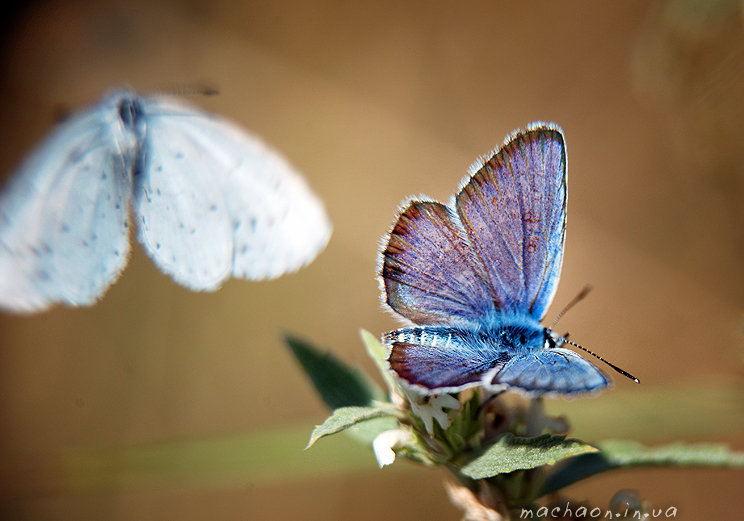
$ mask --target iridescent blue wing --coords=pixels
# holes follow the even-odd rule
[[[496,348],[493,344],[474,341],[472,334],[461,329],[439,326],[427,326],[398,329],[385,334],[382,341],[391,348],[388,360],[391,368],[399,377],[410,385],[417,386],[425,393],[458,392],[491,381],[494,375],[512,356],[505,350]]]
[[[560,348],[551,348],[514,356],[496,373],[491,382],[486,388],[493,386],[503,388],[504,384],[510,387],[515,387],[536,395],[553,393],[560,394],[577,394],[598,391],[608,386],[609,382],[606,376],[593,365],[572,351]]]
[[[459,320],[471,320],[479,318],[495,308],[492,294],[486,281],[487,275],[471,247],[457,217],[451,209],[437,202],[412,201],[402,212],[391,232],[387,246],[382,255],[381,275],[386,294],[386,301],[394,310],[417,324],[455,323]]]
[[[509,137],[501,149],[488,159],[474,166],[475,173],[456,197],[456,208],[474,250],[481,261],[500,308],[509,311],[527,313],[538,320],[542,318],[554,295],[562,263],[566,216],[566,159],[563,135],[559,127],[548,124],[534,124],[525,131],[518,132]]]

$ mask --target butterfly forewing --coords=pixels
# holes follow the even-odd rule
[[[219,286],[231,273],[232,261],[232,239],[231,226],[219,180],[234,166],[219,158],[200,134],[193,134],[183,122],[189,117],[187,113],[169,113],[163,114],[153,111],[152,105],[145,105],[147,129],[143,150],[145,160],[142,175],[135,178],[134,213],[138,226],[139,237],[145,249],[159,268],[180,283],[194,290],[212,290]]]
[[[0,198],[0,306],[17,311],[35,311],[43,309],[56,302],[78,305],[92,304],[114,281],[125,264],[129,250],[128,233],[128,208],[131,190],[130,170],[136,155],[136,137],[120,124],[113,104],[95,106],[63,123],[23,163]]]
[[[207,256],[200,262],[216,266],[230,265],[222,280],[229,275],[253,279],[273,278],[296,269],[310,262],[327,243],[331,228],[323,206],[298,173],[277,153],[258,139],[222,118],[200,112],[165,98],[155,98],[149,105],[149,120],[160,121],[173,127],[173,131],[162,135],[154,149],[179,151],[190,156],[186,162],[192,170],[183,174],[191,184],[201,181],[209,184],[200,196],[213,195],[213,203],[207,205],[210,210],[220,213],[219,222],[209,219],[197,224],[220,246],[211,249],[212,261]],[[158,173],[150,170],[150,177]]]
[[[554,294],[562,261],[566,214],[566,162],[564,140],[560,130],[555,126],[538,125],[513,135],[499,151],[481,165],[456,198],[457,211],[474,251],[482,262],[491,288],[502,310],[524,312],[538,319],[542,318]]]
[[[474,255],[466,235],[459,224],[456,214],[446,206],[436,202],[413,201],[401,213],[392,231],[382,259],[382,277],[384,282],[387,303],[397,312],[417,324],[449,323],[459,320],[474,320],[494,309],[494,302],[486,282],[486,274],[478,259]]]

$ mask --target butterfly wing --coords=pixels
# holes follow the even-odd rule
[[[485,268],[489,285],[493,289],[500,309],[527,313],[538,320],[542,318],[554,295],[562,263],[566,216],[566,156],[562,131],[555,125],[534,124],[525,131],[518,132],[509,137],[502,148],[481,164],[456,197],[456,208],[474,250]]]
[[[390,347],[389,363],[391,368],[398,376],[409,384],[420,387],[424,393],[458,392],[468,388],[481,385],[483,381],[490,381],[492,377],[512,356],[505,350],[499,349],[493,344],[480,342],[467,330],[442,326],[427,326],[400,329],[386,333],[383,338],[384,343]]]
[[[144,104],[147,127],[144,149],[143,173],[135,188],[135,209],[138,219],[140,240],[157,265],[181,284],[194,290],[215,290],[229,275],[254,279],[271,278],[296,269],[311,261],[326,244],[330,234],[330,225],[321,204],[297,173],[277,154],[259,141],[225,120],[201,112],[166,98],[150,98]]]
[[[494,308],[493,300],[486,283],[486,273],[473,251],[456,215],[448,207],[436,202],[412,201],[401,213],[389,236],[388,243],[382,255],[381,275],[386,295],[386,302],[397,312],[418,324],[451,323],[458,320],[475,320]]]
[[[559,394],[575,394],[591,392],[601,390],[609,385],[609,381],[605,375],[593,365],[572,351],[561,348],[549,348],[515,356],[498,371],[490,382],[492,386],[503,387],[504,384],[536,394],[554,393]]]
[[[130,195],[130,170],[136,151],[136,139],[130,130],[122,127],[113,101],[107,100],[61,124],[23,163],[0,197],[0,306],[9,310],[25,312],[41,310],[56,302],[78,305],[91,305],[113,282],[125,265],[129,248],[128,235],[128,207]]]

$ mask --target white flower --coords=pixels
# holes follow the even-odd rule
[[[375,438],[372,445],[374,453],[380,468],[393,463],[395,459],[396,455],[393,449],[404,447],[411,442],[413,438],[410,432],[399,429],[395,429],[382,432]]]
[[[404,391],[409,401],[412,413],[424,422],[426,429],[429,434],[433,434],[433,420],[435,419],[443,429],[447,429],[451,425],[451,420],[448,414],[444,409],[456,410],[460,408],[461,404],[456,398],[449,394],[444,394],[426,395],[421,393],[413,388],[407,387]]]

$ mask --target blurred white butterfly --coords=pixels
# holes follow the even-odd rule
[[[166,97],[143,97],[124,89],[66,120],[25,160],[0,197],[0,307],[16,311],[38,311],[58,302],[74,305],[92,305],[116,279],[126,263],[129,250],[129,208],[137,225],[139,240],[156,265],[177,282],[193,290],[215,290],[230,276],[252,279],[274,278],[308,264],[326,245],[332,228],[322,205],[297,172],[279,154],[232,123]]]

